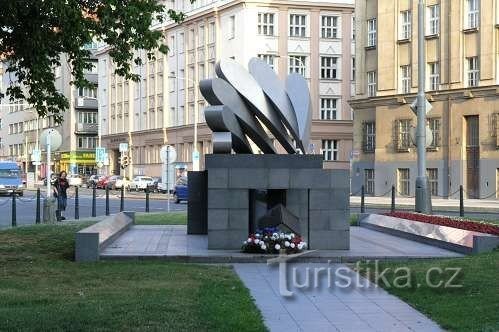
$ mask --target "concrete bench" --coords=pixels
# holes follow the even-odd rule
[[[75,261],[80,262],[91,262],[99,260],[100,253],[105,247],[111,243],[118,237],[126,231],[133,225],[135,218],[135,212],[121,212],[115,215],[111,216],[93,225],[81,230],[76,233],[75,242]]]
[[[375,214],[361,214],[359,217],[359,225],[367,228],[419,242],[428,244],[460,253],[465,254],[488,252],[492,251],[499,246],[499,237],[494,235],[439,225]]]

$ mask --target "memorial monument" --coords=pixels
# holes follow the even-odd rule
[[[310,132],[312,109],[307,81],[299,74],[290,74],[283,83],[271,67],[257,57],[249,60],[248,71],[234,60],[224,59],[216,64],[216,76],[199,82],[200,92],[210,105],[204,111],[206,122],[212,133],[213,154],[205,155],[205,171],[189,173],[188,234],[208,234],[208,249],[238,249],[249,234],[262,227],[282,225],[299,234],[305,239],[311,249],[349,249],[349,174],[347,170],[323,169],[322,155],[307,154],[310,142]],[[287,152],[278,154],[278,150]]]

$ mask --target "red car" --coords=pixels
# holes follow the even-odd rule
[[[111,177],[112,176],[103,176],[101,177],[100,177],[96,184],[96,188],[99,189],[104,189],[106,188]]]

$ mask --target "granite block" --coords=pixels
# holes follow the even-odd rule
[[[331,190],[331,204],[330,208],[332,209],[345,210],[349,209],[350,203],[349,191],[346,189],[340,189],[334,188],[332,189]]]
[[[208,209],[215,208],[228,208],[229,199],[232,195],[232,190],[224,189],[208,189],[208,195],[207,193],[208,203]]]
[[[228,200],[226,204],[226,207],[232,209],[238,209],[236,208],[243,209],[248,209],[249,207],[249,190],[247,189],[230,189],[229,191]]]
[[[208,230],[221,230],[229,228],[229,210],[227,209],[216,209],[210,208],[212,209],[208,209]]]
[[[310,213],[310,229],[313,230],[328,230],[329,228],[330,218],[330,214],[328,210],[311,210]]]
[[[268,188],[271,189],[287,189],[289,188],[290,180],[290,170],[287,168],[279,168],[275,169],[269,169],[268,172]]]
[[[229,212],[229,228],[232,229],[242,229],[247,231],[245,232],[248,232],[249,224],[249,210],[247,209],[230,209]]]
[[[248,238],[248,234],[247,230],[241,230],[208,230],[208,249],[240,250],[242,246],[244,241]]]
[[[208,172],[208,188],[214,189],[217,188],[228,188],[228,176],[229,170],[225,168],[213,168],[215,169],[210,169]]]
[[[331,188],[346,189],[350,190],[350,175],[349,170],[332,169],[330,172],[331,183]]]
[[[350,238],[349,230],[331,230],[327,231],[321,230],[310,230],[309,249],[338,250],[349,250]]]
[[[349,210],[329,210],[328,213],[329,219],[329,223],[328,228],[331,230],[346,230],[350,228],[349,221],[350,216],[349,214]]]
[[[260,189],[264,189],[268,188],[268,169],[260,168],[236,168],[232,169],[229,169],[229,188],[245,188]]]
[[[323,188],[330,188],[330,171],[321,169],[290,169],[290,188],[314,189]]]
[[[313,210],[325,210],[331,208],[332,203],[331,200],[331,190],[329,189],[311,189],[310,192],[310,209]]]

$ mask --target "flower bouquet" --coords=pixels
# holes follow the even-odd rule
[[[254,234],[250,234],[247,240],[243,242],[242,251],[246,253],[279,254],[277,253],[284,252],[288,254],[301,252],[307,245],[299,235],[293,233],[283,232],[274,227],[275,228],[266,228],[259,230]]]

